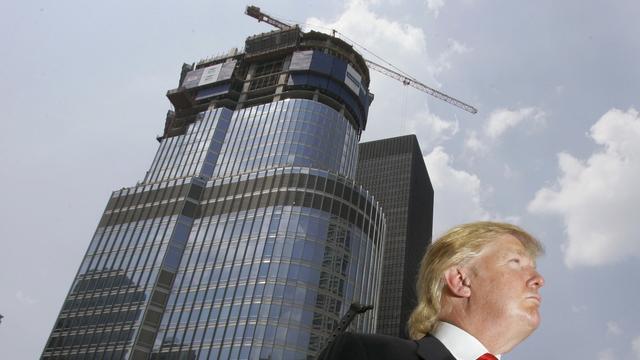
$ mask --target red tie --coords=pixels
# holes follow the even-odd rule
[[[485,354],[481,356],[476,360],[497,360],[497,358],[493,355],[489,353],[485,353]]]

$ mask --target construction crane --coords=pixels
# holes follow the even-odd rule
[[[293,27],[270,16],[266,14],[261,12],[260,8],[255,6],[247,6],[245,13],[250,16],[256,18],[260,22],[265,22],[281,30],[289,30]]]
[[[430,87],[415,79],[367,59],[364,59],[368,67],[382,74],[399,81],[406,85],[411,86],[417,89],[466,111],[473,114],[477,113],[477,109],[470,105],[463,102],[444,93]],[[288,30],[295,27],[276,19],[269,15],[262,12],[259,7],[253,6],[247,6],[245,13],[261,22],[265,22],[281,30]]]

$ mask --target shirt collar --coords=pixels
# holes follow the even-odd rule
[[[482,355],[489,352],[481,342],[473,336],[462,329],[456,326],[446,322],[439,322],[436,326],[435,331],[432,331],[432,335],[445,345],[445,346],[457,360],[475,360]],[[501,355],[494,355],[500,360]]]

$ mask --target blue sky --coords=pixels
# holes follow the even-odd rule
[[[639,3],[635,1],[550,1],[427,0],[323,1],[262,1],[254,3],[277,17],[321,30],[336,28],[370,57],[365,48],[419,79],[480,109],[474,116],[373,72],[371,89],[376,95],[363,141],[416,132],[435,188],[435,234],[457,223],[481,219],[507,220],[520,224],[544,241],[547,252],[538,265],[546,280],[540,329],[504,359],[640,359],[639,263],[640,249],[640,224],[635,208],[640,198],[640,125],[638,95],[640,91]],[[29,360],[39,356],[110,193],[140,181],[151,162],[169,105],[164,92],[177,86],[181,64],[242,47],[246,36],[272,29],[242,14],[246,4],[208,1],[89,2],[83,1],[0,2],[0,101],[3,111],[0,135],[0,314],[5,316],[0,326],[0,358]]]

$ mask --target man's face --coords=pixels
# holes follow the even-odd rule
[[[535,260],[530,257],[521,242],[516,238],[510,235],[503,235],[490,243],[481,251],[480,255],[469,264],[470,272],[469,276],[471,293],[469,300],[470,309],[488,326],[502,330],[498,336],[509,338],[515,342],[513,346],[526,338],[538,327],[540,321],[539,308],[541,301],[538,289],[543,286],[544,280],[536,269]]]

